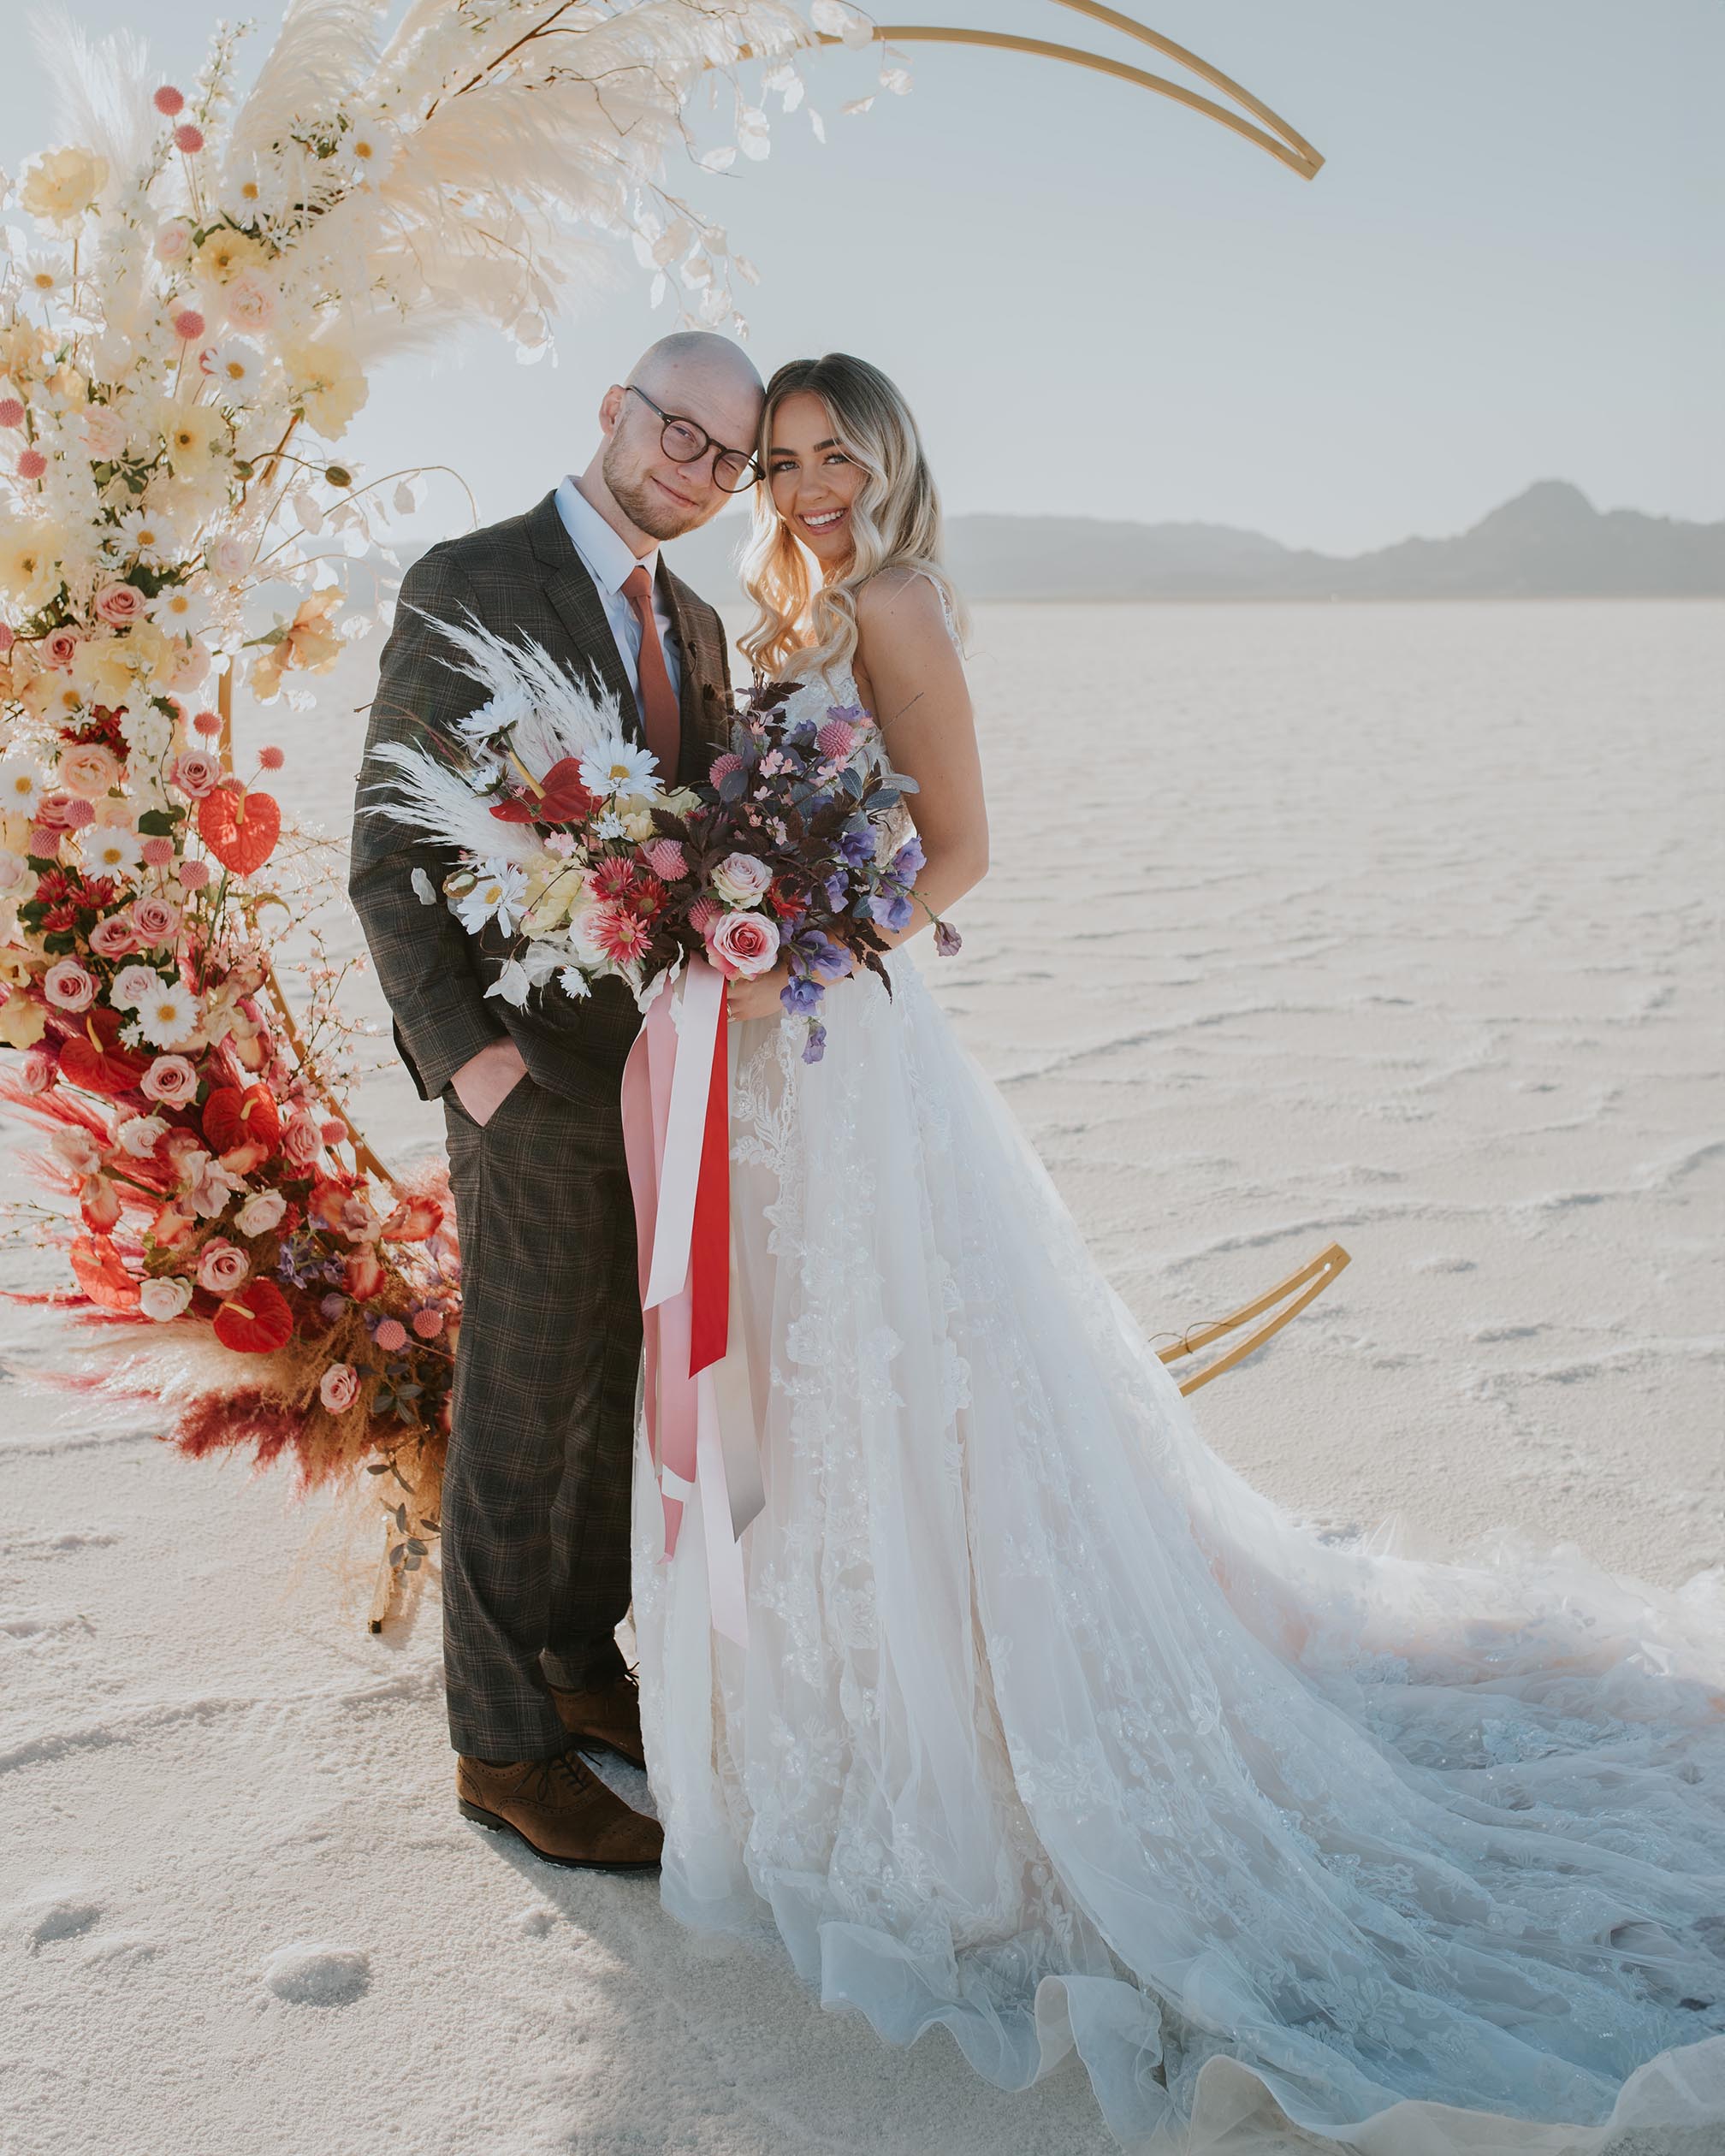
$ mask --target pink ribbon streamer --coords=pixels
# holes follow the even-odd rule
[[[748,1645],[746,1596],[738,1537],[764,1503],[757,1453],[734,1425],[751,1399],[742,1327],[732,1324],[724,1359],[703,1370],[691,1368],[695,1294],[691,1260],[703,1146],[720,1028],[725,1025],[725,983],[716,970],[698,957],[654,997],[625,1067],[621,1117],[636,1217],[638,1270],[643,1312],[644,1395],[648,1442],[664,1507],[666,1561],[674,1558],[685,1503],[699,1489],[713,1625],[741,1646]],[[727,1289],[734,1283],[734,1247],[726,1252]]]

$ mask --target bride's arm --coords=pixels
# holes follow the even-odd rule
[[[974,717],[961,661],[945,618],[940,594],[928,577],[892,571],[867,583],[857,596],[858,643],[856,657],[859,686],[878,720],[892,767],[916,781],[918,790],[909,800],[926,862],[914,887],[912,921],[899,932],[879,930],[884,944],[893,947],[918,933],[981,880],[988,866],[988,832]],[[730,982],[726,999],[731,1016],[739,1020],[775,1016],[789,970],[783,964],[766,975]]]
[[[988,868],[988,829],[974,715],[962,664],[935,585],[924,575],[894,572],[870,581],[857,595],[858,662],[872,690],[871,700],[892,766],[918,784],[910,805],[926,859],[914,889],[912,921],[899,932],[880,931],[885,943],[896,946],[924,929],[982,880]]]

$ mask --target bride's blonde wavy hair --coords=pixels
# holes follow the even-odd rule
[[[758,613],[738,646],[761,675],[780,676],[791,660],[808,672],[848,665],[857,646],[856,595],[868,579],[892,567],[921,571],[936,582],[962,634],[963,610],[941,563],[942,520],[940,500],[914,417],[900,392],[883,372],[854,356],[835,352],[780,366],[768,385],[759,438],[758,458],[766,470],[776,411],[790,395],[804,393],[818,397],[829,412],[833,436],[865,476],[851,507],[851,558],[840,576],[822,583],[814,560],[774,506],[769,477],[756,491],[754,530],[744,560],[742,582]]]

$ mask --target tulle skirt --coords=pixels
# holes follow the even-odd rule
[[[1714,1583],[1672,1596],[1589,1570],[1571,1553],[1441,1567],[1319,1537],[1244,1484],[1204,1443],[1175,1382],[1099,1271],[1034,1152],[904,957],[891,997],[871,978],[829,993],[826,1060],[804,1066],[799,1028],[765,1021],[734,1028],[733,1217],[767,1501],[743,1541],[752,1642],[744,1652],[710,1629],[697,1498],[666,1564],[658,1490],[643,1455],[636,1473],[635,1592],[647,1761],[665,1832],[664,1904],[691,1926],[778,1935],[826,2005],[861,2011],[889,2042],[944,2025],[979,2074],[1023,2088],[1076,2046],[1111,2128],[1128,2147],[1224,2151],[1267,2090],[1295,2123],[1380,2156],[1580,2154],[1627,2126],[1725,2123],[1725,1615]]]

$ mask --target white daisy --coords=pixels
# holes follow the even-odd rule
[[[164,566],[178,554],[179,538],[169,519],[155,512],[139,508],[122,518],[119,525],[123,552],[150,566]]]
[[[0,762],[0,810],[33,817],[39,803],[41,792],[41,774],[38,767],[26,757],[15,756]]]
[[[138,1019],[143,1039],[157,1048],[174,1049],[187,1043],[198,1027],[199,1011],[196,998],[181,985],[162,982],[139,1010]]]
[[[92,876],[102,875],[134,880],[141,867],[141,843],[135,833],[122,827],[88,826],[76,835],[80,857],[86,872]]]
[[[525,879],[522,870],[512,864],[491,864],[481,872],[471,889],[453,902],[453,909],[467,932],[475,933],[489,921],[495,918],[503,933],[514,933],[525,899]]]
[[[592,793],[607,797],[654,791],[657,761],[648,749],[618,737],[601,743],[581,758],[579,767],[582,781]]]
[[[260,383],[264,356],[256,346],[243,339],[231,339],[203,354],[199,363],[203,373],[215,383],[219,399],[229,404],[245,404],[256,395]]]
[[[45,299],[64,289],[68,281],[67,264],[53,256],[33,253],[26,257],[21,265],[21,275],[23,290],[40,299]]]
[[[166,633],[174,637],[198,635],[209,626],[211,616],[208,602],[194,586],[169,585],[163,588],[148,607],[149,618]]]

